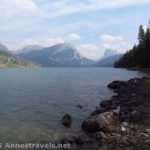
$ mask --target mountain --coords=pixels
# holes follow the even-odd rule
[[[117,55],[117,50],[107,49],[106,49],[102,58],[100,59],[102,59],[115,55]]]
[[[94,66],[101,67],[114,67],[114,63],[121,58],[122,54],[116,54],[118,55],[114,55],[103,59],[98,61],[98,62],[94,64]]]
[[[0,50],[4,51],[9,52],[8,48],[0,43]]]
[[[15,67],[33,67],[38,66],[38,65],[31,62],[26,61],[16,57],[17,56],[14,56],[11,54],[5,51],[1,50],[0,51],[0,68]]]
[[[39,51],[31,51],[27,53],[23,54],[18,54],[17,56],[22,58],[28,60],[38,63],[45,67],[72,67],[87,66],[91,66],[93,63],[93,61],[81,56],[77,51],[77,49],[72,45],[68,43],[60,43],[62,44],[57,44],[53,46],[45,48]]]
[[[41,50],[45,48],[43,46],[35,45],[27,45],[25,46],[21,49],[18,50],[14,53],[19,54],[24,54],[34,50]]]

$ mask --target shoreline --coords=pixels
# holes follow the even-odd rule
[[[136,67],[132,68],[127,68],[128,70],[137,71],[145,71],[150,72],[150,68],[143,68]]]
[[[114,90],[114,95],[108,100],[101,101],[100,106],[97,107],[95,111],[92,112],[90,116],[83,121],[81,127],[83,131],[80,135],[68,137],[61,140],[61,143],[69,143],[74,144],[78,147],[86,147],[86,149],[97,149],[99,148],[108,150],[117,149],[143,149],[148,150],[150,145],[150,100],[149,102],[150,96],[150,78],[144,78],[134,78],[127,81],[113,81],[112,83],[108,84],[108,88]]]

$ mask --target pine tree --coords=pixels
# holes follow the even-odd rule
[[[144,46],[145,36],[144,30],[142,25],[140,25],[139,30],[138,38],[139,42],[139,46]]]
[[[150,22],[149,20],[149,24],[146,31],[145,36],[146,52],[147,56],[147,58],[146,56],[147,62],[147,66],[150,66]]]
[[[150,21],[149,19],[149,23],[147,27],[147,31],[146,29],[145,33],[142,24],[141,26],[140,24],[138,37],[139,43],[136,47],[136,45],[130,50],[125,53],[114,65],[115,67],[119,67],[123,68],[128,67],[140,67],[145,68],[150,67]]]

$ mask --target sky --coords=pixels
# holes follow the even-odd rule
[[[68,42],[76,46],[80,54],[88,58],[95,60],[99,59],[103,54],[105,49],[113,49],[118,50],[119,53],[123,53],[134,45],[137,41],[137,37],[139,25],[142,24],[145,28],[150,18],[150,0],[0,0],[0,43],[7,46],[10,50],[14,51],[21,48],[25,45],[40,45],[45,47],[55,45],[53,44]]]

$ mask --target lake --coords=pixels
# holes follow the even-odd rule
[[[100,101],[103,100],[109,99],[114,93],[107,88],[107,84],[114,80],[127,80],[131,78],[138,77],[149,76],[149,73],[143,72],[133,71],[129,71],[124,69],[104,68],[47,68],[27,69],[23,69],[19,68],[17,69],[0,69],[0,142],[26,142],[51,141],[59,139],[63,134],[68,134],[73,133],[80,132],[80,127],[83,119],[85,119],[96,106],[99,106]],[[61,124],[60,121],[62,117],[65,113],[69,113],[73,118],[73,126],[69,129],[64,128]],[[83,106],[83,110],[77,107],[78,104]]]

